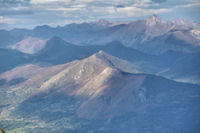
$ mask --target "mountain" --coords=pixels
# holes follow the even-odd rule
[[[139,51],[123,46],[120,42],[116,41],[114,41],[104,45],[96,45],[80,46],[71,44],[66,42],[60,38],[55,36],[47,41],[44,48],[40,51],[34,55],[34,61],[35,63],[48,64],[53,65],[66,63],[75,60],[79,60],[88,57],[97,52],[101,50],[102,50],[112,55],[117,57],[131,62],[138,65],[146,71],[151,73],[153,71],[157,70],[160,66],[161,65],[155,66],[155,63],[159,62],[159,60],[156,56],[145,54]]]
[[[179,81],[186,82],[188,82],[196,84],[200,84],[200,70],[196,68],[198,68],[200,67],[200,63],[199,58],[200,58],[200,54],[188,54],[187,56],[183,56],[169,67],[169,68],[165,70],[160,72],[159,75],[165,76],[165,77]]]
[[[1,106],[1,121],[0,126],[8,131],[13,132],[19,129],[23,132],[79,132],[97,132],[101,133],[118,132],[144,132],[151,131],[156,133],[165,132],[198,132],[200,124],[198,120],[200,111],[197,105],[200,101],[200,86],[172,81],[161,77],[147,74],[141,74],[138,67],[108,54],[103,51],[99,51],[98,53],[94,54],[89,57],[82,60],[77,60],[70,63],[51,67],[42,67],[31,65],[19,67],[14,70],[9,71],[0,75],[1,83],[4,78],[4,83],[1,87],[0,99],[4,95],[6,96],[0,100]],[[22,81],[17,84],[9,85],[8,82],[19,78],[27,80]],[[129,69],[135,73],[128,73]]]
[[[121,42],[125,45],[133,48],[137,48],[139,44],[152,39],[157,36],[159,36],[166,33],[167,32],[172,28],[173,24],[170,22],[162,20],[155,15],[151,16],[145,20],[139,20],[130,22],[127,24],[125,24],[121,27],[118,26],[120,25],[114,26],[113,27],[113,29],[115,26],[115,32],[110,32],[108,31],[110,30],[103,29],[104,33],[105,31],[109,32],[107,34],[109,34],[102,39],[100,35],[100,40],[98,37],[94,37],[94,41],[99,40],[101,42],[97,42],[98,43],[104,43],[109,42],[113,40],[117,40]],[[112,27],[107,27],[109,28],[107,29],[111,29]],[[96,43],[91,41],[91,43]],[[100,32],[102,32],[101,30]],[[103,41],[105,42],[102,42]]]
[[[35,62],[39,62],[53,64],[61,64],[72,61],[76,59],[81,59],[86,57],[93,53],[84,49],[84,47],[71,44],[66,42],[60,38],[56,36],[54,36],[46,42],[45,47],[37,53],[35,55]]]
[[[22,29],[16,29],[9,31],[0,31],[0,35],[3,38],[8,38],[1,42],[2,47],[13,45],[22,40],[30,36],[38,38],[42,38],[49,39],[55,36],[61,37],[64,40],[70,43],[78,45],[102,45],[116,40],[121,42],[123,45],[151,54],[158,55],[171,50],[180,52],[193,53],[199,52],[200,46],[199,31],[199,23],[182,20],[177,20],[173,22],[160,19],[157,15],[152,15],[146,19],[142,20],[119,22],[113,22],[102,19],[98,21],[86,23],[86,22],[78,24],[74,23],[63,26],[52,27],[45,25],[36,27],[32,30]]]
[[[104,27],[101,29],[106,28],[112,26],[112,22],[110,22],[104,19],[101,19],[95,22],[91,22],[92,25],[97,25],[95,26]]]
[[[28,36],[30,36],[31,32],[30,30],[24,29],[15,29],[8,31],[4,30],[0,30],[0,37],[1,39],[0,44],[0,48],[7,48],[12,45],[22,40]]]
[[[161,20],[158,16],[154,15],[152,16],[150,16],[146,21],[146,27],[145,36],[144,34],[145,39],[143,39],[143,41],[151,39],[157,36],[159,36],[164,34],[168,32],[172,27],[173,25],[174,24],[168,21]]]
[[[0,49],[0,63],[1,61],[0,68],[0,73],[4,72],[5,71],[9,70],[17,66],[28,63],[32,61],[32,57],[28,54],[25,54],[15,50],[5,49]]]
[[[46,40],[40,38],[28,37],[23,40],[11,46],[12,49],[15,49],[24,53],[32,54],[36,53],[40,50],[45,46]]]
[[[148,55],[133,49],[128,48],[122,45],[120,42],[114,41],[104,45],[92,46],[91,45],[87,46],[80,46],[71,44],[66,42],[60,38],[55,36],[47,41],[44,45],[45,45],[41,50],[34,54],[32,55],[28,55],[34,60],[30,60],[32,61],[32,63],[47,65],[54,65],[66,63],[71,61],[76,60],[82,59],[88,57],[97,52],[100,50],[103,50],[117,57],[133,62],[133,63],[141,66],[141,65],[145,67],[146,65],[144,64],[148,64],[148,61],[155,62],[156,62],[155,56]],[[7,56],[2,54],[2,58],[6,58]],[[151,65],[148,65],[148,67],[151,71]],[[38,44],[33,46],[38,47]],[[32,44],[27,43],[28,46]],[[9,50],[12,51],[16,51],[14,50]],[[16,65],[12,66],[15,67]]]
[[[108,28],[111,27],[119,25],[127,24],[131,22],[129,21],[113,21],[115,22],[111,21],[113,22],[104,19],[100,19],[97,21],[92,22],[89,24],[101,27],[100,29]]]
[[[134,49],[129,48],[124,46],[118,41],[113,41],[103,45],[95,45],[81,46],[72,44],[65,41],[59,37],[55,36],[54,36],[46,42],[45,47],[35,54],[36,59],[39,61],[45,61],[49,62],[53,64],[56,64],[60,62],[65,63],[71,61],[75,59],[82,59],[91,55],[99,51],[99,50],[103,50],[111,54],[120,58],[125,59],[131,61],[135,61],[151,59],[155,56],[153,56],[146,54],[143,53]],[[63,60],[64,61],[59,61],[59,60]]]
[[[47,25],[43,25],[41,26],[36,26],[31,32],[31,33],[33,37],[43,38],[47,38],[47,39],[57,34],[58,33],[55,28],[51,27]]]
[[[2,48],[10,44],[11,43],[12,43],[11,37],[12,38],[13,38],[12,35],[10,35],[8,31],[2,30],[0,30],[0,39],[1,37],[0,47]]]
[[[200,29],[193,29],[195,30],[191,30],[190,33],[193,37],[199,40],[200,40]]]
[[[190,54],[198,55],[200,48],[199,29],[192,29],[195,27],[180,26],[184,24],[178,24],[174,22],[167,21],[160,19],[158,16],[154,15],[144,20],[140,20],[123,23],[115,25],[117,23],[104,20],[100,20],[96,22],[76,24],[75,23],[66,25],[62,27],[53,28],[46,25],[38,26],[32,30],[20,29],[16,29],[9,31],[2,31],[2,39],[7,38],[1,43],[5,42],[4,47],[8,47],[8,45],[13,45],[22,40],[20,43],[25,44],[30,41],[38,53],[34,54],[34,59],[32,63],[36,63],[44,65],[56,65],[66,63],[77,59],[79,60],[90,56],[100,50],[103,50],[114,56],[118,57],[131,62],[139,66],[144,71],[153,74],[161,74],[165,77],[171,78],[175,80],[185,79],[186,77],[184,73],[188,73],[190,76],[190,80],[194,83],[198,83],[198,76],[193,76],[199,71],[194,68],[192,74],[189,69],[185,69],[186,72],[180,70],[178,76],[170,76],[175,74],[173,68],[174,64],[180,60],[181,60],[181,64],[189,65],[183,62],[190,62],[190,58],[186,58],[186,56],[190,57]],[[46,46],[41,49],[41,45],[33,45],[34,39],[27,38],[31,36],[33,38],[42,37],[50,39],[45,43],[41,43]],[[69,43],[59,40],[61,39],[69,41]],[[33,50],[33,47],[29,47],[29,52]],[[52,39],[56,34],[57,40]],[[169,54],[173,53],[174,57]],[[77,45],[73,45],[72,41]],[[196,23],[192,25],[199,25]],[[10,47],[17,47],[16,46],[9,46]],[[172,53],[168,52],[172,50]]]
[[[198,23],[193,22],[183,19],[178,19],[174,21],[174,23],[180,26],[183,26],[185,28],[198,29],[200,28],[200,24]]]
[[[170,50],[181,52],[192,53],[200,52],[199,51],[200,48],[199,45],[200,42],[198,32],[198,28],[192,25],[193,29],[189,26],[183,26],[180,24],[175,23],[168,21],[163,20],[158,17],[159,16],[155,15],[151,16],[145,20],[141,20],[133,21],[127,24],[114,26],[103,29],[99,31],[90,38],[89,39],[84,41],[90,44],[100,44],[107,43],[114,40],[117,40],[121,42],[126,46],[131,47],[144,52],[151,54],[157,54],[155,55],[162,54]],[[200,25],[197,23],[193,23],[193,25]]]
[[[116,41],[110,42],[104,45],[96,45],[80,46],[71,44],[66,42],[60,38],[58,37],[54,37],[48,41],[43,49],[34,55],[34,63],[45,64],[53,65],[66,63],[75,60],[79,60],[88,57],[97,52],[100,50],[102,50],[112,55],[130,62],[137,65],[144,71],[148,73],[162,75],[162,76],[176,80],[180,80],[182,78],[186,77],[184,73],[190,73],[190,81],[189,79],[188,82],[193,80],[192,84],[193,83],[195,83],[199,84],[198,80],[198,76],[194,76],[196,71],[196,73],[199,73],[197,69],[193,68],[193,73],[191,73],[189,69],[185,69],[185,71],[177,71],[177,74],[180,75],[175,77],[173,76],[169,76],[169,74],[163,73],[167,70],[169,71],[166,73],[171,73],[176,74],[176,71],[171,71],[174,66],[177,62],[180,62],[180,64],[187,64],[183,66],[187,66],[190,64],[184,62],[189,62],[193,55],[180,52],[167,51],[161,55],[157,55],[146,54],[135,49],[126,47],[123,45],[118,41]],[[196,66],[198,62],[194,62],[194,66]],[[183,80],[185,82],[188,80]],[[181,69],[176,69],[179,70]]]

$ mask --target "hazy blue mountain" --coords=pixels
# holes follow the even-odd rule
[[[144,53],[141,52],[132,48],[130,48],[126,47],[119,42],[120,41],[115,41],[108,43],[104,45],[96,45],[80,46],[71,44],[66,42],[60,38],[58,37],[54,37],[48,41],[47,42],[44,48],[36,54],[34,56],[34,63],[51,64],[49,65],[61,64],[69,62],[75,60],[79,60],[88,57],[93,54],[99,51],[100,50],[102,50],[112,55],[128,61],[133,63],[141,67],[143,71],[148,72],[146,73],[156,74],[172,78],[176,80],[179,79],[186,77],[185,72],[189,74],[191,78],[188,82],[194,80],[193,83],[198,83],[198,76],[195,76],[198,71],[195,67],[198,63],[197,61],[192,64],[188,64],[188,63],[192,57],[193,59],[193,54],[189,54],[184,53],[180,52],[168,51],[160,55],[152,55]],[[168,76],[170,75],[165,73],[172,73],[176,75],[175,71],[172,71],[174,66],[178,62],[180,62],[180,64],[186,64],[185,66],[191,65],[189,66],[195,66],[193,68],[193,72],[192,74],[190,69],[185,69],[185,71],[177,71],[178,76]],[[194,54],[198,59],[198,54]]]
[[[9,31],[1,31],[0,35],[9,38],[2,41],[1,45],[11,45],[16,43],[30,36],[35,37],[49,39],[54,36],[58,36],[70,43],[74,44],[85,45],[102,45],[116,40],[120,41],[124,45],[145,52],[152,54],[161,54],[169,50],[177,51],[182,52],[188,52],[190,53],[199,52],[200,46],[200,41],[199,23],[185,21],[181,20],[173,22],[167,21],[160,19],[158,16],[154,15],[144,20],[139,20],[127,22],[111,22],[104,20],[100,20],[96,22],[85,23],[75,24],[77,23],[68,24],[64,26],[51,27],[46,25],[36,27],[32,30],[21,29],[17,29]]]
[[[195,29],[199,29],[200,28],[200,24],[198,23],[192,22],[188,20],[182,19],[178,19],[173,22],[179,26],[182,26],[182,28],[188,28]]]
[[[49,38],[57,34],[56,31],[56,29],[47,25],[44,25],[40,26],[36,26],[31,32],[32,36],[34,37]]]
[[[198,39],[194,37],[191,33],[191,30],[180,30],[172,29],[172,30],[163,35],[156,37],[152,40],[146,42],[140,45],[138,48],[139,49],[145,52],[150,53],[158,54],[163,53],[169,50],[178,51],[176,52],[194,53],[199,53],[200,51],[200,43]]]
[[[147,72],[148,70],[149,72],[153,71],[162,65],[162,63],[157,66],[153,66],[160,61],[162,61],[160,59],[153,55],[145,54],[137,50],[123,46],[120,42],[116,41],[111,42],[104,45],[96,45],[80,46],[71,44],[66,42],[60,38],[55,36],[49,40],[48,40],[43,49],[34,55],[35,57],[35,62],[37,62],[51,64],[55,65],[56,64],[61,64],[76,60],[82,59],[88,57],[93,54],[101,50],[105,51],[112,55],[128,61],[132,62],[141,66],[144,67],[144,71],[147,67],[144,66],[148,66]]]
[[[45,45],[45,47],[35,55],[35,61],[38,62],[42,62],[52,64],[61,64],[72,61],[76,59],[81,59],[86,57],[92,54],[94,52],[91,52],[84,47],[71,44],[66,42],[60,38],[56,36],[52,37],[54,38],[49,39]]]
[[[152,16],[145,20],[139,20],[131,22],[122,26],[117,26],[109,27],[98,32],[96,36],[94,34],[94,37],[89,39],[89,43],[100,44],[112,41],[113,40],[117,40],[121,42],[126,46],[134,48],[139,50],[145,52],[152,54],[161,54],[169,50],[177,51],[182,52],[191,52],[189,53],[199,52],[200,47],[199,32],[195,26],[191,26],[194,28],[187,26],[182,27],[182,26],[172,22],[162,20],[155,15]],[[198,25],[198,23],[194,23],[194,24]],[[113,28],[115,30],[109,30]],[[99,33],[103,33],[102,35]]]
[[[20,41],[29,36],[30,36],[31,32],[30,30],[24,29],[15,29],[8,31],[4,30],[0,30],[0,39],[1,37],[0,46],[2,48],[8,48],[8,46],[12,45]]]
[[[186,54],[188,55],[183,55],[182,58],[180,58],[175,62],[167,69],[163,71],[159,72],[161,73],[159,74],[167,77],[171,79],[174,79],[180,81],[194,83],[200,84],[200,70],[198,69],[200,66],[200,62],[199,57],[200,59],[200,54]]]
[[[3,47],[5,47],[10,44],[15,43],[15,41],[11,39],[13,39],[13,37],[9,32],[4,30],[0,30],[0,36],[1,40],[0,45],[1,49]]]
[[[19,51],[7,49],[0,49],[0,73],[1,73],[8,70],[20,65],[25,64],[31,61],[32,59],[32,57],[30,55],[19,52]]]
[[[65,61],[68,62],[75,59],[81,59],[89,56],[94,53],[98,52],[99,50],[103,50],[115,56],[131,61],[137,61],[144,60],[146,61],[152,59],[157,56],[146,54],[145,54],[137,50],[130,48],[126,47],[123,45],[118,41],[113,41],[103,45],[98,45],[92,46],[94,45],[82,46],[76,45],[68,43],[59,37],[55,36],[53,38],[49,39],[45,45],[45,47],[36,54],[35,55],[38,59],[39,60],[49,60],[49,62],[55,64],[53,63],[54,59],[56,61],[68,58],[72,58],[68,60]],[[51,61],[51,55],[53,59]]]
[[[31,57],[29,54],[29,58],[33,58],[33,64],[34,63],[44,65],[53,65],[66,63],[75,60],[79,60],[88,57],[93,54],[99,51],[99,50],[103,50],[112,55],[128,61],[133,63],[139,66],[144,71],[148,73],[161,75],[172,79],[186,82],[197,83],[199,84],[198,67],[198,62],[199,54],[192,54],[172,51],[167,51],[160,55],[153,55],[144,53],[132,48],[126,47],[118,41],[113,41],[109,43],[102,45],[91,45],[83,46],[75,45],[66,42],[60,38],[56,36],[54,36],[46,42],[45,47]],[[14,63],[11,69],[19,64],[23,63],[22,59],[20,63]],[[28,42],[27,46],[33,45],[36,47],[33,42]],[[2,58],[6,59],[8,54],[3,54]],[[198,61],[190,63],[193,58]],[[10,69],[2,69],[1,72],[5,71]],[[182,68],[183,70],[179,69],[178,66]],[[30,63],[32,60],[28,59]],[[192,70],[188,69],[192,67]],[[27,61],[25,59],[24,63]],[[38,48],[33,48],[36,49]]]

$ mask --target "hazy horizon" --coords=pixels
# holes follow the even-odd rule
[[[177,0],[127,0],[123,1],[117,0],[108,1],[102,0],[103,1],[92,0],[88,0],[84,1],[80,0],[45,0],[41,1],[37,0],[0,0],[0,29],[26,28],[30,29],[38,25],[51,25],[49,26],[65,25],[71,23],[75,23],[88,22],[95,21],[101,19],[105,19],[109,21],[131,21],[140,19],[144,19],[153,14],[155,14],[162,19],[172,21],[178,19],[184,19],[197,22],[200,22],[199,11],[200,13],[200,2],[197,0],[185,0],[181,1]]]

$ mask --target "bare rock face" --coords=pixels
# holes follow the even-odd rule
[[[14,45],[11,46],[12,49],[15,49],[20,51],[24,53],[32,54],[36,53],[44,47],[46,43],[46,40],[44,39],[32,37],[28,37],[23,40],[19,42]]]

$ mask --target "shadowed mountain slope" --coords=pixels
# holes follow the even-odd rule
[[[32,58],[29,54],[25,54],[15,50],[5,49],[0,49],[0,73],[1,73],[8,70],[13,68],[19,65],[25,64],[30,62],[32,59]]]

